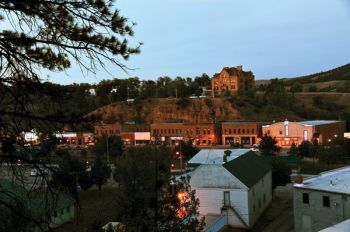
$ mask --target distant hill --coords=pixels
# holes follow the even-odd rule
[[[282,78],[283,81],[286,87],[289,87],[296,83],[301,83],[304,92],[309,92],[310,87],[312,86],[314,90],[312,92],[350,92],[350,63],[342,66],[326,71],[304,76],[287,78]],[[265,85],[269,84],[270,80],[256,80],[256,86]]]
[[[334,81],[346,80],[350,80],[350,64],[345,64],[347,65],[342,66],[326,71],[304,76],[292,78],[284,79],[285,84],[287,85],[291,85],[296,82],[298,82],[302,84],[309,83],[325,82]]]

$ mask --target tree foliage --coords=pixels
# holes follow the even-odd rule
[[[92,182],[98,186],[99,190],[101,190],[102,185],[104,185],[107,181],[111,174],[111,170],[110,165],[109,167],[107,163],[101,156],[97,156],[94,163],[93,164],[91,170],[91,176]]]
[[[262,138],[259,144],[259,149],[262,155],[273,155],[280,151],[280,149],[281,148],[276,145],[277,143],[276,138],[274,138],[266,134],[262,137]]]
[[[273,157],[271,161],[272,171],[272,181],[273,189],[274,189],[278,186],[285,186],[286,184],[291,182],[290,175],[290,169],[286,163],[282,160],[275,157]]]
[[[125,154],[117,159],[118,160],[114,175],[115,180],[120,184],[119,193],[117,197],[118,209],[117,219],[126,225],[128,231],[198,231],[202,228],[203,222],[197,219],[198,213],[198,201],[195,197],[194,193],[185,182],[170,184],[170,161],[173,153],[169,148],[154,146],[146,146],[144,147],[132,147],[126,150]],[[179,198],[177,193],[186,193],[186,199]],[[179,217],[179,215],[187,215],[184,217]]]
[[[122,155],[124,150],[123,146],[123,142],[119,136],[112,135],[110,136],[104,135],[100,137],[99,137],[95,145],[92,150],[93,153],[97,156],[103,156],[107,157],[107,155],[114,158]]]

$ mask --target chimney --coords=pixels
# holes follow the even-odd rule
[[[300,174],[296,176],[295,175],[294,182],[294,183],[299,184],[303,184],[303,178]]]

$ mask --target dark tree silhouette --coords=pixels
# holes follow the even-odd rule
[[[20,136],[22,132],[37,128],[39,132],[50,134],[61,129],[68,124],[72,127],[79,123],[84,121],[80,114],[69,114],[61,107],[67,96],[57,86],[49,82],[43,83],[41,75],[43,70],[55,71],[64,71],[76,63],[84,73],[94,72],[99,68],[105,68],[105,63],[109,62],[124,70],[129,69],[122,63],[131,55],[139,53],[139,45],[131,47],[126,39],[133,35],[133,23],[128,23],[126,18],[120,15],[113,5],[114,0],[74,0],[70,1],[52,0],[36,0],[28,1],[20,0],[18,1],[0,1],[0,21],[2,25],[0,33],[0,137],[1,145],[0,162],[9,164],[8,168],[12,171],[11,177],[19,183],[23,183],[23,173],[17,163],[20,159],[22,165],[30,165],[36,168],[45,167],[54,173],[58,171],[52,166],[46,164],[45,160],[39,160],[33,153],[32,149],[26,146]],[[0,208],[4,207],[12,210],[14,214],[21,216],[20,209],[0,202]],[[67,182],[72,193],[76,187],[76,182],[68,177]],[[48,178],[42,175],[43,181],[47,182],[47,191],[52,191]],[[4,189],[0,185],[0,197]]]

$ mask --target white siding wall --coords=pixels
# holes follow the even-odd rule
[[[196,190],[196,196],[200,201],[199,212],[201,215],[214,214],[221,214],[221,210],[223,206],[224,196],[225,191],[230,191],[230,201],[231,205],[240,216],[244,220],[246,224],[249,224],[248,211],[248,194],[247,190],[237,189],[227,189],[219,188],[221,189],[211,188],[192,188]],[[237,219],[233,212],[229,212],[229,224],[237,225],[232,223],[236,223]]]
[[[267,207],[270,203],[272,199],[272,174],[270,171],[269,173],[265,175],[263,179],[262,179],[254,186],[249,190],[249,212],[250,222],[249,226],[252,227],[256,222]],[[265,199],[264,201],[264,197],[265,195]],[[260,205],[259,203],[260,200]],[[255,207],[255,212],[254,210]]]

